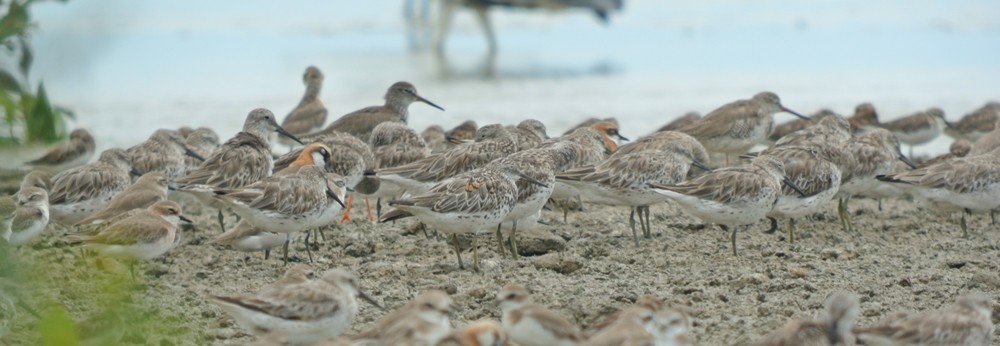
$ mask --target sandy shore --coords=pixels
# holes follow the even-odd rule
[[[1000,234],[983,214],[970,218],[970,236],[962,239],[957,214],[934,215],[908,201],[884,201],[884,211],[878,211],[875,200],[852,200],[855,233],[845,233],[836,219],[835,204],[811,220],[800,220],[795,244],[788,244],[784,233],[764,234],[768,222],[759,222],[738,235],[739,258],[730,254],[728,233],[715,226],[702,227],[701,222],[666,203],[652,207],[653,237],[633,246],[625,208],[589,206],[586,213],[573,213],[564,225],[558,212],[546,211],[542,218],[551,222],[526,233],[525,247],[548,253],[514,260],[498,256],[491,234],[479,238],[482,272],[458,269],[447,242],[409,231],[411,221],[373,225],[355,208],[355,220],[326,231],[326,238],[314,250],[316,268],[348,267],[360,276],[360,287],[389,309],[399,306],[423,290],[437,288],[451,293],[456,305],[455,327],[483,318],[499,319],[499,309],[493,300],[497,290],[506,282],[518,282],[532,290],[536,301],[545,304],[586,328],[645,294],[655,294],[674,304],[689,306],[700,345],[734,345],[753,340],[794,318],[818,313],[827,294],[839,289],[858,293],[862,310],[859,324],[870,324],[891,311],[935,309],[952,302],[956,294],[972,290],[985,292],[1000,301]],[[141,266],[138,284],[129,284],[126,266],[81,255],[75,247],[65,244],[62,228],[51,225],[45,238],[16,252],[36,275],[26,299],[41,311],[56,304],[64,305],[70,319],[80,321],[116,303],[127,308],[126,320],[146,323],[125,332],[123,342],[135,344],[246,344],[254,339],[205,298],[211,294],[251,292],[280,276],[286,267],[276,255],[265,261],[262,254],[241,252],[203,244],[219,233],[214,212],[191,203],[184,211],[196,219],[197,230],[186,232],[183,244],[162,258]],[[4,341],[14,344],[35,344],[37,319],[24,314]],[[351,332],[362,330],[385,313],[363,303]],[[300,241],[294,255],[307,258]],[[462,257],[469,263],[472,253],[466,250]]]

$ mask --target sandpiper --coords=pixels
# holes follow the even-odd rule
[[[444,133],[446,141],[453,144],[460,144],[465,142],[474,140],[475,139],[478,126],[476,122],[472,120],[467,120],[458,125],[450,130],[449,130]]]
[[[478,271],[479,255],[476,241],[479,232],[499,224],[513,209],[516,203],[518,191],[516,181],[522,179],[540,186],[545,185],[521,173],[515,164],[491,164],[484,167],[460,174],[436,184],[423,194],[404,195],[401,199],[390,201],[389,205],[397,208],[384,214],[379,222],[385,222],[414,215],[427,225],[450,236],[460,268],[464,268],[458,244],[458,234],[473,233],[473,269]]]
[[[1000,119],[1000,102],[992,101],[962,117],[958,122],[952,123],[952,126],[944,129],[945,133],[955,139],[965,139],[971,142],[975,142],[981,137],[995,128],[995,122]]]
[[[449,316],[453,315],[452,300],[444,291],[432,290],[422,293],[400,308],[389,313],[384,316],[372,326],[352,338],[356,341],[365,344],[372,343],[382,345],[435,345],[449,334],[451,327]]]
[[[212,297],[212,301],[224,310],[246,330],[255,335],[262,336],[272,332],[286,333],[287,341],[294,344],[311,344],[323,339],[337,336],[347,330],[358,312],[357,297],[378,307],[379,305],[366,294],[358,288],[357,281],[353,274],[343,269],[333,269],[323,273],[320,279],[295,284],[291,284],[255,295],[217,295]]]
[[[657,132],[668,131],[679,131],[684,128],[689,126],[700,120],[702,116],[699,112],[691,111],[681,116],[676,118],[658,129]]]
[[[144,174],[133,184],[124,191],[114,196],[107,204],[104,208],[79,221],[74,225],[79,226],[97,223],[101,223],[107,219],[119,214],[135,209],[144,209],[157,202],[162,201],[167,199],[168,179],[164,173],[154,171]]]
[[[73,225],[92,213],[103,208],[114,196],[128,188],[131,184],[130,173],[138,173],[131,167],[128,155],[123,149],[107,149],[102,152],[97,162],[63,171],[52,178],[52,188],[49,194],[49,200],[52,219],[64,225]]]
[[[700,141],[708,151],[726,153],[728,166],[729,154],[742,154],[766,138],[773,128],[774,124],[773,115],[780,112],[786,112],[803,119],[808,119],[798,113],[792,111],[782,105],[778,96],[772,92],[761,92],[756,94],[750,100],[739,100],[724,105],[705,115],[702,119],[681,131],[687,133]]]
[[[89,159],[93,156],[96,146],[94,139],[88,131],[84,129],[76,129],[70,133],[68,141],[52,149],[40,158],[27,162],[26,164],[49,172],[56,173],[88,163]]]
[[[653,335],[648,331],[654,328],[653,323],[654,311],[642,306],[632,306],[620,311],[612,322],[587,339],[583,345],[590,346],[642,345],[654,345],[656,341]]]
[[[104,255],[127,260],[130,265],[130,273],[134,278],[134,260],[149,260],[160,256],[176,246],[179,235],[178,226],[179,221],[193,222],[183,216],[180,205],[169,200],[158,202],[144,211],[105,226],[96,235],[74,235],[69,238],[71,242],[84,242],[84,247],[94,249]]]
[[[522,286],[511,283],[504,286],[497,294],[497,300],[502,313],[502,326],[508,331],[511,341],[524,346],[543,346],[547,345],[566,346],[573,346],[581,344],[584,340],[584,336],[579,328],[559,314],[540,305],[531,302],[530,293]]]
[[[677,202],[683,210],[705,221],[729,226],[731,230],[732,255],[737,256],[736,237],[738,226],[753,223],[763,218],[772,210],[774,205],[782,194],[782,181],[800,193],[805,194],[784,174],[784,165],[781,161],[765,155],[756,157],[748,166],[743,166],[718,169],[696,178],[674,185],[650,184],[652,188]]]
[[[44,189],[31,186],[21,188],[15,195],[16,203],[16,209],[8,215],[0,215],[0,236],[9,242],[9,244],[16,247],[26,244],[41,234],[49,223],[49,211],[48,194]]]
[[[508,126],[508,130],[514,137],[518,144],[518,151],[528,150],[536,147],[549,138],[547,134],[545,125],[540,121],[533,119],[530,119],[519,122],[516,126]]]
[[[578,151],[575,162],[559,171],[563,171],[573,168],[595,165],[603,161],[617,149],[617,145],[612,136],[621,136],[615,123],[604,121],[598,121],[587,127],[579,128],[567,135],[550,139],[543,142],[542,146],[564,141],[574,143]],[[563,211],[563,219],[565,223],[570,208],[569,200],[576,199],[582,211],[582,201],[579,196],[579,191],[570,185],[556,181],[551,198],[554,202],[560,204]]]
[[[47,171],[39,170],[35,170],[25,175],[22,179],[19,189],[24,189],[28,187],[36,187],[48,191],[51,185],[51,176]],[[13,195],[0,197],[0,219],[7,215],[11,215],[17,208],[17,200],[16,195]]]
[[[214,238],[207,244],[214,244],[227,245],[238,251],[249,252],[264,251],[266,260],[269,257],[270,249],[283,245],[288,239],[289,235],[269,231],[255,226],[245,220],[242,220],[232,228]]]
[[[850,139],[852,135],[849,122],[843,117],[837,114],[834,113],[821,116],[818,120],[806,127],[800,130],[786,134],[777,140],[774,144],[775,147],[784,145],[813,143],[817,145],[832,146],[840,145]]]
[[[969,154],[973,156],[987,153],[992,151],[997,148],[1000,148],[1000,126],[994,126],[994,130],[987,133],[975,141]],[[1000,124],[1000,118],[996,121]]]
[[[319,135],[302,137],[308,143],[320,143],[326,145],[330,151],[330,157],[325,166],[327,172],[338,174],[345,179],[348,189],[363,194],[370,194],[379,188],[379,181],[371,177],[366,177],[363,173],[372,171],[375,167],[375,157],[371,149],[367,144],[356,137],[348,134],[334,131],[326,131]],[[303,149],[296,149],[282,156],[275,161],[275,171],[282,169],[297,158]],[[341,221],[351,221],[350,212],[354,199],[354,193],[352,192],[346,196],[344,213]],[[368,214],[369,220],[374,222],[374,218],[369,207]],[[369,200],[365,199],[366,206]]]
[[[217,199],[255,226],[273,232],[288,234],[328,225],[335,221],[337,212],[343,209],[343,186],[337,183],[341,177],[333,173],[327,173],[323,167],[330,156],[328,147],[317,142],[307,146],[299,156],[297,160],[284,169],[271,176],[240,188],[232,189],[215,189]],[[287,242],[284,253],[287,261]]]
[[[420,135],[411,128],[401,123],[388,122],[377,125],[369,139],[369,145],[375,158],[375,170],[386,169],[412,163],[428,157],[431,153],[431,149]],[[376,215],[381,216],[381,199],[394,199],[402,195],[404,190],[397,184],[380,184],[378,188],[371,196],[376,198]]]
[[[959,296],[956,300],[955,305],[934,311],[897,315],[897,318],[881,322],[873,326],[854,329],[858,340],[868,345],[941,345],[986,346],[991,345],[991,340],[994,333],[994,326],[991,320],[993,306],[990,297],[979,293],[969,293]]]
[[[920,200],[929,204],[932,210],[945,211],[953,210],[964,211],[961,215],[961,226],[964,236],[968,236],[965,214],[975,211],[985,212],[1000,207],[1000,175],[994,173],[1000,170],[1000,150],[995,150],[990,153],[962,158],[958,158],[918,169],[876,177],[879,180],[892,183]]]
[[[819,111],[809,116],[809,120],[805,119],[796,118],[782,124],[775,126],[768,136],[768,141],[775,142],[789,134],[805,129],[819,120],[828,116],[840,116],[828,109],[822,109]]]
[[[261,293],[284,289],[284,287],[291,285],[299,284],[308,282],[317,278],[319,274],[310,266],[306,264],[295,264],[287,269],[279,279],[264,286],[257,292]]]
[[[376,171],[375,175],[384,183],[395,184],[412,194],[418,194],[427,191],[437,183],[461,173],[482,167],[494,160],[508,155],[517,151],[517,144],[509,132],[500,124],[485,125],[477,131],[477,138],[487,137],[492,140],[484,140],[459,146],[442,154],[430,156],[426,158],[409,164]]]
[[[390,86],[385,95],[385,104],[381,106],[372,106],[355,111],[342,116],[319,132],[334,131],[347,133],[357,137],[366,143],[371,132],[378,124],[385,122],[399,122],[406,123],[409,115],[408,110],[409,105],[414,102],[423,102],[443,111],[444,109],[419,95],[412,84],[400,81]]]
[[[848,208],[848,203],[851,197],[857,195],[868,195],[882,184],[876,180],[877,176],[886,175],[892,173],[896,162],[901,161],[913,168],[914,164],[901,153],[899,143],[895,136],[887,130],[876,128],[856,137],[847,143],[844,148],[847,154],[843,157],[841,185],[838,194],[838,213],[845,232],[853,229]]]
[[[247,116],[243,126],[243,130],[227,141],[198,168],[187,175],[177,180],[177,183],[182,185],[178,190],[187,192],[197,197],[206,205],[219,208],[213,201],[214,190],[218,188],[238,188],[253,183],[271,175],[273,163],[269,141],[269,134],[274,131],[298,141],[299,140],[278,125],[272,112],[262,107],[251,111]],[[218,218],[221,230],[226,231],[222,211],[219,209]]]
[[[881,126],[895,134],[899,141],[909,146],[909,157],[913,156],[913,147],[927,143],[936,138],[941,134],[944,128],[952,126],[944,119],[945,115],[941,108],[934,107],[924,111],[913,113],[883,124]]]
[[[438,125],[430,126],[420,133],[421,136],[430,149],[435,153],[442,152],[448,150],[449,146],[444,134],[444,129]]]
[[[818,318],[803,319],[790,321],[780,328],[765,336],[750,345],[757,346],[789,346],[793,345],[810,346],[821,346],[854,345],[855,337],[852,333],[852,328],[859,314],[859,310],[857,297],[853,294],[845,292],[837,292],[830,295],[826,301],[824,315]]]
[[[184,144],[186,148],[192,151],[202,158],[210,157],[219,147],[219,139],[217,134],[210,128],[203,127],[195,129],[189,134],[185,138]],[[190,155],[185,155],[185,175],[189,174],[203,164],[204,159],[198,159]]]
[[[437,346],[497,346],[508,345],[509,336],[500,323],[490,320],[483,320],[455,330],[443,339],[438,342]]]
[[[616,128],[620,125],[616,118],[612,117],[605,118],[601,119],[602,118],[591,117],[567,129],[562,135],[564,136],[570,134],[576,130],[580,128],[591,127],[595,124],[601,122],[605,122],[611,124]]]
[[[138,145],[131,147],[126,150],[133,168],[142,173],[157,172],[163,172],[169,181],[174,181],[185,175],[187,170],[185,155],[204,162],[204,158],[185,146],[185,140],[177,131],[165,129],[159,129],[152,134],[149,139]]]
[[[648,188],[651,183],[670,185],[679,183],[687,179],[691,169],[710,170],[704,161],[708,159],[707,152],[697,140],[682,132],[666,131],[658,132],[621,147],[606,160],[596,165],[574,168],[558,175],[557,179],[574,187],[580,192],[584,201],[607,205],[628,206],[631,212],[629,220],[634,242],[638,247],[638,237],[635,227],[635,214],[639,214],[640,225],[646,238],[652,235],[648,223],[649,214],[648,207],[653,204],[665,201],[667,197]]]
[[[956,158],[965,157],[969,155],[972,151],[974,144],[964,139],[955,139],[949,146],[949,152],[937,156],[923,161],[919,162],[918,167],[924,167]]]
[[[854,114],[847,118],[851,128],[852,133],[856,134],[860,134],[870,129],[880,127],[881,125],[879,121],[878,115],[872,103],[865,102],[855,107]]]
[[[281,124],[281,127],[296,136],[303,135],[316,131],[322,128],[326,121],[327,115],[327,110],[323,103],[319,98],[319,94],[323,85],[324,76],[320,70],[314,66],[308,66],[303,75],[303,82],[306,86],[305,92],[302,98],[298,104],[284,119]],[[279,138],[279,143],[289,146],[293,145],[294,143],[284,138]]]

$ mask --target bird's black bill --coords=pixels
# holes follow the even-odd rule
[[[429,105],[442,111],[444,111],[444,109],[443,108],[428,100],[418,95],[416,95],[414,94],[417,100],[425,103]]]
[[[706,164],[698,160],[693,160],[692,165],[706,171],[712,171],[712,168],[710,167]]]
[[[898,157],[898,159],[905,163],[908,166],[912,169],[916,169],[917,167],[911,160],[904,155],[900,153]]]
[[[204,158],[197,153],[188,148],[185,148],[185,155],[187,155],[200,161],[204,162],[205,160],[205,158]]]
[[[628,141],[630,140],[619,133],[615,133],[617,139],[624,141]]]
[[[787,108],[783,106],[781,108],[782,112],[783,111],[791,114],[802,119],[806,120],[811,122],[812,120],[807,117],[802,115]]]
[[[827,337],[830,345],[838,345],[842,341],[840,335],[838,331],[838,320],[833,320],[830,326],[827,331]]]
[[[194,223],[194,221],[182,215],[180,215],[178,216],[180,220],[185,222],[188,223]]]
[[[130,174],[136,176],[141,176],[145,173],[140,170],[133,167],[132,167],[130,171]]]
[[[346,208],[346,206],[341,199],[334,191],[329,188],[327,188],[326,192],[327,196],[328,196],[334,199],[337,203],[341,205],[342,208]]]
[[[532,184],[540,186],[544,188],[548,188],[549,186],[548,185],[533,178],[523,173],[519,172],[516,174],[526,181]]]
[[[367,302],[373,305],[381,310],[385,309],[375,301],[369,296],[365,293],[359,290],[358,295],[358,297]]]
[[[807,196],[805,192],[800,189],[789,177],[785,176],[784,178],[783,176],[783,182],[789,187],[795,191],[800,194],[801,197],[805,197]]]
[[[276,127],[275,131],[279,133],[279,134],[289,138],[302,145],[305,145],[302,141],[286,130],[279,126],[276,126]]]

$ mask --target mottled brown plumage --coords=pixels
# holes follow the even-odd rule
[[[282,127],[294,135],[303,135],[320,129],[325,124],[327,116],[327,109],[319,98],[319,94],[321,90],[324,76],[319,69],[314,66],[308,66],[303,75],[303,82],[306,86],[305,92],[301,100],[296,106],[284,119],[281,124]],[[282,144],[289,145],[295,144],[290,141],[283,139],[278,139]]]
[[[57,146],[38,159],[32,160],[25,164],[54,173],[56,173],[85,164],[93,156],[96,147],[95,140],[87,130],[83,129],[76,129],[70,133],[69,139],[70,140]]]
[[[444,109],[418,95],[415,87],[407,82],[398,82],[389,87],[385,95],[385,104],[380,106],[372,106],[355,111],[342,116],[318,133],[334,131],[352,134],[366,143],[372,130],[379,124],[385,122],[399,122],[406,123],[408,118],[408,106],[414,102],[422,102],[442,110]]]

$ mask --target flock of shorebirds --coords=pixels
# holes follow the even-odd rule
[[[847,204],[852,196],[883,198],[909,196],[935,210],[962,211],[962,231],[967,234],[965,213],[992,211],[1000,206],[1000,113],[1000,104],[991,102],[955,123],[947,122],[941,109],[934,108],[881,124],[872,104],[860,104],[849,118],[824,110],[808,118],[783,106],[776,94],[767,91],[723,105],[704,116],[689,113],[651,134],[626,143],[614,119],[590,119],[558,137],[550,137],[543,122],[531,119],[513,125],[464,123],[448,132],[435,125],[420,133],[407,126],[408,107],[416,101],[444,110],[418,94],[413,84],[399,81],[388,88],[383,105],[364,108],[343,116],[326,126],[327,111],[319,97],[324,75],[313,66],[304,73],[305,96],[282,122],[270,111],[262,108],[249,111],[241,132],[222,143],[211,128],[158,129],[146,141],[128,149],[107,149],[91,164],[96,140],[84,129],[72,131],[69,141],[27,164],[36,169],[25,175],[19,192],[0,201],[2,246],[22,246],[41,234],[52,220],[69,231],[68,241],[129,263],[159,257],[177,245],[186,219],[181,204],[198,203],[217,210],[222,234],[212,241],[242,251],[266,251],[283,245],[285,260],[291,235],[305,231],[307,243],[313,230],[348,219],[355,194],[363,198],[369,220],[383,222],[412,217],[451,240],[460,268],[464,268],[458,236],[473,234],[473,268],[478,270],[478,233],[494,232],[499,254],[517,257],[516,228],[538,222],[543,208],[579,209],[583,203],[628,207],[633,241],[638,245],[637,216],[643,236],[650,239],[650,205],[672,201],[688,214],[730,230],[734,257],[738,228],[770,217],[774,231],[778,219],[789,219],[788,241],[794,241],[794,220],[816,213],[837,199],[843,229],[852,230]],[[527,289],[512,283],[498,291],[503,321],[477,323],[452,332],[449,321],[450,299],[442,292],[427,292],[380,320],[370,331],[339,341],[347,344],[498,345],[510,341],[519,345],[693,345],[690,322],[684,310],[665,306],[652,296],[615,315],[589,337],[559,315],[530,302]],[[311,277],[309,267],[295,266],[282,279],[254,295],[216,296],[213,300],[265,344],[309,344],[342,334],[358,311],[356,298],[367,299],[348,270],[336,269]],[[796,320],[770,335],[759,345],[989,345],[993,332],[991,299],[981,294],[963,294],[953,308],[921,314],[898,314],[875,326],[856,328],[857,299],[847,292],[830,296],[826,315],[815,320]],[[914,146],[929,142],[943,132],[956,139],[949,154],[914,164],[900,151],[900,143]],[[292,151],[276,157],[271,144],[274,131]],[[801,118],[775,127],[772,115],[785,111]],[[226,230],[225,214],[236,213],[240,220]],[[752,154],[748,151],[763,144],[768,148]],[[381,212],[383,198],[391,209]]]

